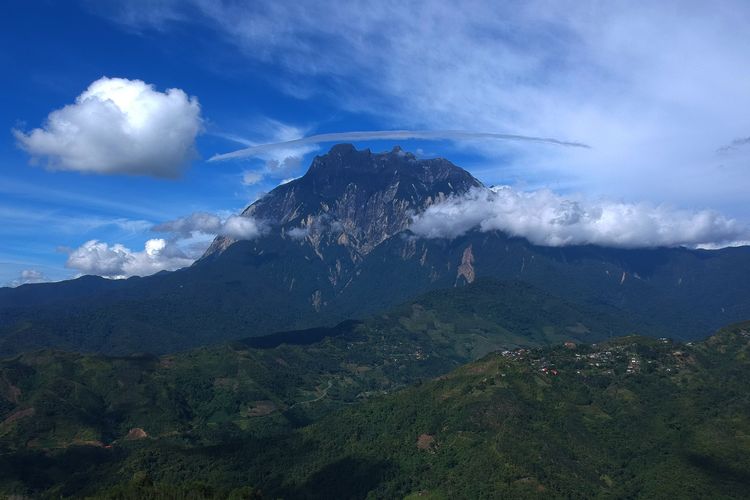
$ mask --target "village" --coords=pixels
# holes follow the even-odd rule
[[[684,345],[674,343],[671,339],[661,338],[644,342],[640,339],[630,342],[627,337],[613,342],[587,345],[568,341],[559,346],[551,348],[521,348],[500,351],[501,356],[507,359],[526,364],[535,372],[545,376],[556,377],[565,374],[574,374],[581,377],[600,376],[636,376],[643,373],[655,373],[665,375],[673,375],[686,365],[692,363],[694,358],[690,351],[693,347],[692,342]]]

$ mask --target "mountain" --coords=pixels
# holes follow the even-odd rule
[[[150,352],[158,354],[285,330],[331,326],[350,318],[360,318],[389,308],[431,290],[465,285],[481,278],[522,281],[586,309],[618,314],[628,319],[630,330],[654,336],[669,335],[685,339],[702,338],[723,324],[750,317],[750,246],[713,251],[666,248],[633,250],[583,246],[557,248],[541,247],[499,232],[474,231],[452,240],[416,238],[408,229],[412,215],[441,200],[482,185],[467,172],[444,159],[420,159],[397,148],[384,154],[357,150],[350,145],[338,145],[315,159],[305,176],[278,187],[243,212],[268,227],[266,234],[249,242],[218,238],[193,266],[173,272],[115,281],[90,276],[69,281],[0,289],[0,354],[11,354],[46,347],[113,354]]]
[[[439,351],[402,349],[397,340],[425,342],[432,331],[435,347],[442,345],[434,327],[397,332],[377,327],[379,320],[411,327],[407,317],[393,311],[356,333],[362,324],[345,324],[325,338],[300,350],[291,344],[259,349],[240,344],[161,357],[141,356],[114,358],[49,352],[24,355],[0,363],[3,420],[0,424],[0,492],[44,497],[99,496],[110,498],[228,498],[250,498],[261,493],[270,498],[417,498],[586,498],[745,497],[750,483],[749,403],[746,395],[750,389],[750,322],[728,327],[703,342],[685,344],[636,336],[612,338],[594,345],[578,342],[532,349],[513,348],[491,354],[438,378],[395,392],[381,393],[383,377],[401,377]],[[482,286],[506,288],[506,293],[530,294],[520,285],[491,284],[427,295],[419,305],[447,303],[440,294],[482,294]],[[347,404],[347,388],[369,387],[373,394],[357,405]]]
[[[408,228],[412,216],[451,194],[460,194],[482,184],[467,172],[444,159],[429,159],[421,160],[397,147],[388,153],[374,154],[367,150],[359,151],[349,144],[341,144],[333,147],[327,155],[316,157],[303,177],[282,185],[244,210],[241,215],[271,222],[283,235],[310,245],[322,260],[332,260],[341,256],[340,246],[353,262],[359,262],[384,241]],[[207,251],[204,258],[219,254],[235,241],[226,237],[218,237]],[[336,274],[332,272],[332,282],[342,282]]]

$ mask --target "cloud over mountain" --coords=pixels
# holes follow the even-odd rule
[[[689,246],[727,246],[748,237],[748,228],[736,221],[711,210],[693,211],[679,210],[667,206],[642,203],[628,203],[565,197],[548,190],[525,192],[508,187],[471,189],[465,196],[455,196],[430,207],[424,212],[415,216],[410,229],[418,236],[428,238],[454,238],[476,228],[482,231],[500,230],[510,235],[525,238],[536,245],[551,246],[583,245],[588,244],[624,248]]]
[[[197,156],[193,142],[202,128],[201,110],[197,98],[188,96],[183,90],[174,88],[161,92],[143,81],[103,77],[93,83],[69,105],[51,112],[43,126],[27,132],[14,129],[14,134],[20,147],[30,154],[34,161],[44,160],[49,168],[55,170],[71,170],[90,173],[144,175],[169,178],[178,177],[190,160]]]
[[[217,215],[203,212],[196,213],[160,224],[151,229],[156,232],[168,233],[168,237],[148,239],[142,251],[135,251],[119,243],[111,244],[96,240],[91,240],[69,252],[66,267],[79,271],[80,273],[98,275],[110,278],[121,278],[133,276],[145,276],[164,270],[174,270],[191,265],[205,250],[216,235],[224,235],[236,240],[247,240],[256,238],[267,232],[267,225],[250,217],[232,215],[223,219]]]
[[[154,226],[153,231],[174,233],[182,238],[187,238],[196,233],[227,236],[239,240],[253,239],[263,234],[267,229],[266,224],[251,217],[245,216],[232,215],[224,219],[216,215],[203,212],[196,212],[192,214]]]
[[[271,153],[323,143],[371,140],[408,140],[412,139],[468,141],[475,140],[498,140],[543,143],[561,146],[589,149],[591,147],[583,143],[566,141],[553,138],[482,132],[450,130],[377,130],[319,134],[266,144],[251,145],[243,149],[224,154],[215,155],[209,161],[215,161],[250,157],[257,156],[262,157]],[[288,164],[293,168],[299,165],[299,157],[287,155],[284,161],[272,160],[277,168]]]

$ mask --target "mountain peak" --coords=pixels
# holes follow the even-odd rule
[[[351,144],[336,144],[325,154],[316,156],[306,174],[300,178],[278,187],[246,209],[242,215],[264,220],[283,234],[291,234],[313,245],[317,254],[322,256],[324,244],[345,246],[353,260],[357,260],[388,238],[406,229],[410,225],[412,215],[451,195],[463,193],[482,184],[469,173],[445,159],[421,159],[397,146],[383,153],[373,153],[368,149],[358,150]],[[219,237],[208,250],[207,255],[221,251],[231,244],[231,240]]]
[[[328,154],[330,155],[335,154],[341,155],[345,155],[358,152],[354,145],[350,143],[340,143],[331,147]],[[370,150],[364,150],[369,151]]]

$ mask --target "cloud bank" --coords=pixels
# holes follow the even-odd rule
[[[237,240],[247,240],[254,239],[266,233],[267,229],[266,224],[253,218],[234,215],[221,219],[218,215],[201,212],[197,212],[190,215],[162,223],[152,228],[155,232],[168,233],[166,238],[154,238],[146,241],[143,250],[135,251],[119,243],[111,244],[96,240],[91,240],[69,252],[66,267],[76,270],[82,274],[89,274],[118,279],[133,276],[145,276],[164,270],[170,271],[191,265],[206,249],[216,235],[222,235]]]
[[[383,130],[381,131],[362,131],[320,134],[286,141],[252,146],[230,153],[215,155],[208,161],[218,161],[266,155],[271,152],[320,143],[374,140],[409,140],[413,139],[430,140],[507,140],[545,143],[559,146],[587,148],[591,147],[583,143],[566,141],[550,138],[481,132],[474,132],[450,130]]]
[[[414,217],[410,229],[418,236],[428,238],[454,238],[476,228],[483,232],[498,230],[510,235],[525,238],[534,244],[553,247],[590,244],[617,248],[728,246],[735,242],[748,238],[748,228],[713,211],[692,211],[680,210],[661,205],[588,200],[564,197],[547,190],[524,192],[508,187],[491,188],[478,188],[430,207]]]
[[[161,93],[144,81],[102,77],[93,83],[71,104],[50,113],[44,125],[28,132],[13,130],[19,146],[32,156],[33,161],[45,160],[51,170],[70,170],[89,173],[143,175],[167,178],[178,177],[190,160],[196,157],[195,139],[202,128],[201,110],[197,98],[188,96],[182,89],[169,89]]]

